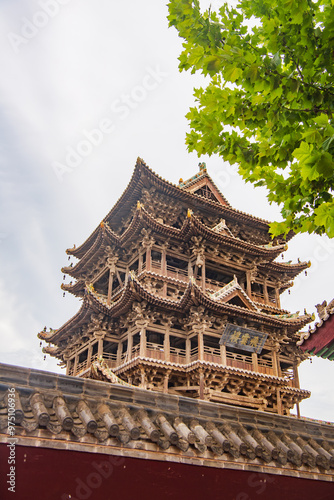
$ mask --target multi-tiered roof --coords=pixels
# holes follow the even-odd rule
[[[80,247],[67,250],[68,254],[79,260],[61,270],[76,280],[61,288],[83,299],[79,312],[58,330],[40,333],[39,337],[51,344],[43,349],[67,365],[67,374],[113,380],[114,374],[127,383],[149,389],[251,407],[284,414],[309,393],[299,388],[297,366],[305,356],[296,345],[299,330],[312,319],[309,314],[291,314],[280,307],[280,294],[292,285],[294,278],[310,264],[303,262],[293,264],[274,261],[286,248],[286,241],[279,237],[271,239],[268,222],[233,209],[209,176],[203,163],[198,174],[187,181],[174,185],[160,178],[138,159],[132,178],[120,199],[91,235]]]

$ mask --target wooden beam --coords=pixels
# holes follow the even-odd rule
[[[120,285],[123,286],[123,281],[121,279],[120,274],[118,270],[119,269],[116,269],[116,273],[117,277],[118,280]]]

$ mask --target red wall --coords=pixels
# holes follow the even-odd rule
[[[334,496],[334,483],[249,472],[149,460],[117,457],[99,454],[15,446],[15,494],[7,490],[10,485],[6,483],[5,475],[9,473],[9,450],[6,445],[0,445],[1,472],[0,495],[1,500],[116,500],[163,500],[167,499],[180,500],[263,500],[332,500]]]

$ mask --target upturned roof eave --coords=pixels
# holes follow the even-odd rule
[[[123,313],[127,309],[129,305],[128,299],[135,298],[140,298],[156,306],[166,309],[171,309],[177,312],[183,312],[191,306],[200,303],[212,310],[225,314],[229,312],[231,315],[236,314],[259,320],[257,321],[280,327],[286,327],[293,331],[297,331],[312,320],[312,316],[308,314],[294,318],[285,318],[277,317],[258,311],[248,309],[224,302],[219,302],[211,298],[198,286],[194,283],[189,282],[187,287],[181,298],[177,300],[160,297],[151,293],[134,277],[131,283],[127,284],[122,295],[115,304],[108,306],[100,302],[99,298],[93,294],[93,300],[99,302],[100,311],[112,316],[116,316]],[[127,295],[125,294],[126,290],[132,288],[134,293]]]
[[[268,230],[269,226],[269,221],[259,218],[220,203],[211,201],[201,196],[190,193],[174,184],[167,181],[158,175],[146,165],[142,159],[138,158],[136,163],[135,168],[129,183],[125,190],[114,206],[105,217],[102,221],[107,222],[116,217],[120,210],[126,206],[130,202],[131,206],[138,201],[140,191],[142,187],[141,178],[144,177],[154,185],[161,187],[167,188],[168,194],[173,194],[179,199],[183,199],[185,202],[190,201],[196,201],[197,204],[200,203],[205,207],[210,210],[218,211],[221,216],[226,216],[238,220],[242,220],[256,226],[260,226],[264,229]],[[97,236],[99,228],[97,227],[86,240],[83,244],[76,248],[68,249],[67,253],[76,257],[81,258],[93,244]],[[295,234],[290,232],[285,239],[288,240]]]
[[[100,224],[95,241],[83,256],[79,262],[73,267],[68,266],[62,268],[62,272],[66,273],[75,278],[79,277],[81,272],[98,253],[105,242],[109,243],[114,243],[118,246],[123,247],[142,229],[147,226],[158,234],[161,234],[179,241],[186,241],[199,234],[206,237],[210,242],[224,244],[230,247],[250,253],[252,255],[260,255],[272,259],[276,258],[285,249],[285,245],[279,245],[269,248],[265,248],[260,245],[253,244],[226,234],[218,233],[208,227],[199,220],[196,216],[186,217],[181,228],[176,228],[167,224],[159,222],[141,205],[136,211],[129,225],[122,235],[119,236],[111,230],[107,223]]]

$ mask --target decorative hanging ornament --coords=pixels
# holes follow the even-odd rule
[[[307,276],[307,271],[305,269],[305,276]]]

